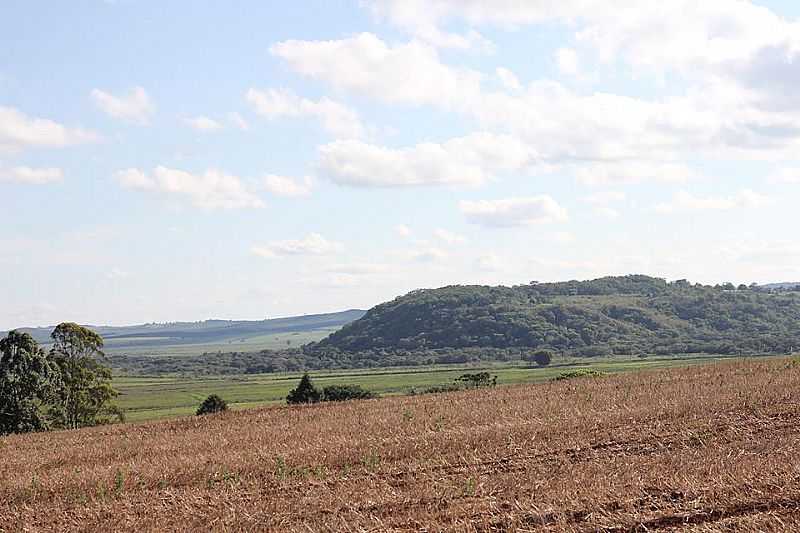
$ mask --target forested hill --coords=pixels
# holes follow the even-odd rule
[[[574,355],[704,353],[734,354],[745,353],[784,353],[800,349],[800,290],[767,290],[756,287],[710,286],[691,284],[683,280],[669,283],[662,279],[636,275],[578,282],[540,283],[513,287],[457,286],[415,291],[373,308],[364,316],[308,348],[316,353],[406,351],[477,348],[511,350],[543,348]]]

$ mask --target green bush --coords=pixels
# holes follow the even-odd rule
[[[197,417],[198,416],[217,413],[227,411],[228,409],[227,403],[220,396],[213,394],[207,397],[202,403],[196,412]]]
[[[322,397],[321,393],[313,384],[309,375],[306,372],[302,377],[297,387],[289,392],[286,399],[288,404],[298,404],[317,403],[321,401]]]
[[[322,401],[342,401],[378,398],[377,394],[358,385],[331,385],[324,388],[322,392]]]
[[[552,380],[557,381],[570,379],[590,377],[602,377],[606,375],[606,373],[600,371],[589,369],[579,369],[563,373]]]

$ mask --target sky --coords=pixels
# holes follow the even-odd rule
[[[214,318],[256,319],[368,307],[413,290],[455,284],[518,284],[638,273],[703,283],[800,281],[800,240],[797,235],[800,183],[800,4],[794,1],[686,0],[338,0],[218,2],[214,1],[76,0],[71,2],[5,0],[0,11],[0,329],[67,322],[114,325]]]

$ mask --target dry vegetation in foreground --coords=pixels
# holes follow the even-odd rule
[[[167,421],[0,438],[0,530],[225,530],[340,531],[428,530],[491,531],[520,530],[652,530],[682,527],[692,531],[800,529],[800,366],[784,358],[553,382],[548,384],[314,406],[271,408]]]

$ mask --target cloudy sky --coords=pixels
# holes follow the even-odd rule
[[[800,160],[800,4],[792,0],[346,0],[219,2],[213,1],[77,0],[73,2],[10,0],[0,10],[0,328],[68,321],[111,324],[215,318],[263,318],[370,306],[413,289],[457,283],[509,284],[639,273],[704,282],[760,282],[800,280]]]

